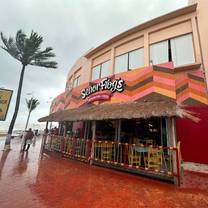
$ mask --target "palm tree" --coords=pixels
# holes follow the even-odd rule
[[[10,149],[11,136],[16,119],[18,113],[23,82],[26,65],[30,65],[43,67],[50,68],[57,68],[57,63],[53,61],[49,61],[48,59],[52,57],[55,57],[55,55],[56,54],[52,53],[53,48],[49,47],[42,51],[40,47],[43,41],[43,40],[42,36],[38,35],[36,32],[32,31],[30,35],[30,36],[27,37],[25,33],[21,30],[18,30],[15,38],[10,37],[8,38],[5,37],[2,32],[0,33],[2,42],[5,45],[0,47],[5,50],[7,52],[14,58],[21,62],[22,66],[17,94],[15,109],[10,125],[8,131],[5,143],[5,148],[4,146],[5,151]]]
[[[26,130],[28,125],[31,113],[40,103],[39,103],[38,99],[36,99],[32,97],[32,98],[28,100],[27,98],[26,101],[26,102],[28,110],[28,115],[26,123],[25,130]]]

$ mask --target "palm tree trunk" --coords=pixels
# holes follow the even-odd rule
[[[29,109],[29,111],[26,123],[25,130],[27,130],[27,127],[29,122],[31,111]]]
[[[22,65],[22,69],[21,71],[19,83],[17,95],[15,109],[10,125],[8,131],[5,143],[4,150],[8,150],[10,149],[11,137],[13,129],[15,123],[19,108],[20,101],[22,88],[24,75],[25,69],[25,65]]]

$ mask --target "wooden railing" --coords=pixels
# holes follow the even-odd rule
[[[51,135],[44,135],[44,149],[52,151],[60,152],[63,156],[87,162],[91,161],[92,162],[110,166],[115,168],[117,167],[126,169],[130,170],[147,172],[176,178],[178,183],[180,183],[180,178],[181,174],[180,167],[180,144],[176,147],[167,147],[138,144],[121,143],[112,141],[99,141],[95,140],[93,143],[89,140],[76,138],[72,138],[60,136]]]
[[[153,171],[157,173],[164,174],[171,176],[178,176],[177,168],[173,165],[177,163],[177,148],[170,147],[154,146],[146,146],[142,144],[134,144],[122,143],[110,141],[95,141],[93,147],[94,145],[94,154],[92,159],[97,162],[123,167],[141,170],[149,171]]]
[[[84,161],[88,161],[90,158],[91,146],[91,142],[92,141],[83,139],[66,137],[53,135],[45,135],[44,138],[44,149],[46,149],[50,151],[54,151],[62,153],[62,155],[66,157],[75,158]]]

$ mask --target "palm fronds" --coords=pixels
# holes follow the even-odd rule
[[[27,107],[29,112],[31,112],[40,104],[38,99],[32,98],[28,99],[26,99],[26,101]]]
[[[19,61],[25,66],[28,65],[32,65],[44,67],[49,68],[57,68],[57,63],[54,61],[49,61],[49,59],[55,57],[55,54],[51,51],[54,50],[50,47],[48,47],[44,50],[41,50],[41,45],[43,41],[43,37],[39,35],[35,32],[33,30],[28,38],[25,33],[21,30],[18,30],[16,34],[16,35],[15,39],[11,37],[7,38],[1,32],[1,39],[4,45],[0,47],[2,48],[6,51],[13,57]]]

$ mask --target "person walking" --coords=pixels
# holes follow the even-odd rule
[[[29,128],[29,129],[26,133],[25,138],[25,142],[23,147],[23,151],[28,151],[30,147],[31,143],[32,145],[32,140],[34,136],[34,134],[31,128]],[[27,149],[26,147],[27,145]]]

